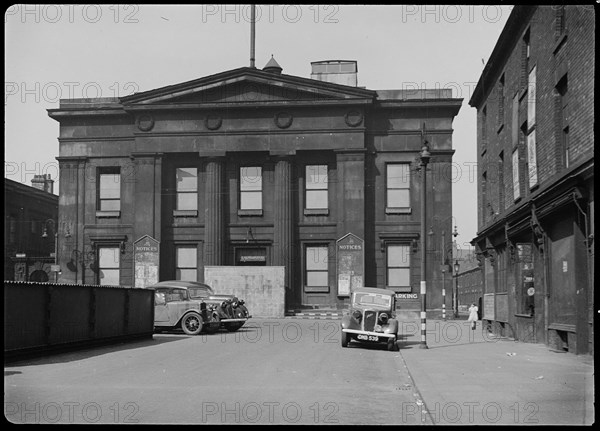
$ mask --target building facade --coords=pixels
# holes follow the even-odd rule
[[[55,275],[51,272],[55,259],[55,236],[58,226],[58,196],[53,194],[53,181],[48,174],[35,175],[30,186],[5,178],[4,183],[5,190],[4,261],[4,279],[15,281],[37,281],[41,282],[54,281]]]
[[[480,259],[484,284],[483,319],[489,322],[493,331],[525,341],[544,343],[556,349],[579,353],[593,352],[594,252],[594,95],[595,15],[590,6],[515,6],[485,67],[469,103],[477,109],[478,126],[477,143],[478,177],[478,233],[472,242]]]
[[[313,62],[313,79],[282,74],[282,69],[272,58],[264,69],[244,67],[179,84],[114,99],[61,100],[59,108],[49,110],[49,116],[60,123],[60,220],[74,231],[69,241],[59,236],[59,248],[70,270],[62,273],[63,282],[135,285],[133,243],[146,235],[160,243],[159,280],[184,279],[203,280],[205,265],[272,265],[285,267],[286,309],[302,307],[341,308],[348,300],[348,287],[360,284],[411,293],[401,307],[419,309],[419,202],[421,178],[417,157],[426,138],[433,157],[428,168],[427,203],[435,229],[451,231],[451,198],[452,122],[463,101],[452,97],[450,90],[371,90],[337,82],[353,82],[351,74],[357,74],[355,61]],[[351,272],[340,274],[341,242],[348,249],[360,250],[362,259],[344,266]],[[441,307],[441,285],[427,294],[430,309]],[[440,262],[429,259],[427,266],[431,277]]]

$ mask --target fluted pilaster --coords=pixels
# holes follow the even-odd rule
[[[223,225],[224,213],[224,188],[223,183],[224,161],[221,157],[212,157],[207,160],[206,167],[206,172],[205,193],[206,197],[205,216],[205,230],[204,259],[205,265],[223,265],[224,247],[224,229]]]
[[[275,172],[274,177],[275,185],[274,226],[273,265],[285,267],[285,281],[287,290],[292,289],[293,265],[293,229],[292,218],[293,210],[292,187],[292,164],[289,157],[276,157]]]

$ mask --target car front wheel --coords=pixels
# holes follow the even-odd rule
[[[188,335],[196,335],[200,333],[203,325],[201,316],[196,313],[189,313],[183,317],[181,323],[181,327],[184,332]]]

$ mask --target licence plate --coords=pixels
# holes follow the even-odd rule
[[[378,336],[363,334],[359,334],[355,337],[359,340],[366,341],[378,342],[379,341],[379,337]]]

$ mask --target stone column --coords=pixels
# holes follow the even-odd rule
[[[294,265],[293,225],[292,221],[293,217],[292,183],[293,167],[290,156],[275,156],[274,187],[275,192],[274,201],[274,231],[272,257],[272,264],[276,266],[285,266],[285,274],[286,302],[292,300]]]
[[[223,179],[224,169],[224,157],[209,157],[206,162],[205,201],[205,219],[204,264],[209,266],[218,265],[223,265],[224,249],[224,183]]]

